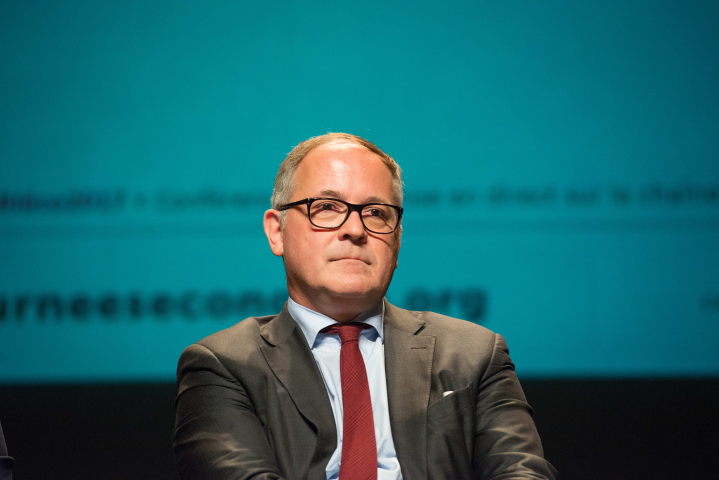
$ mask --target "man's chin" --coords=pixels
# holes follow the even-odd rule
[[[333,297],[339,298],[354,299],[361,299],[366,298],[370,299],[376,296],[375,290],[360,289],[354,288],[348,288],[340,289],[334,288],[328,291],[329,295]]]
[[[332,275],[324,278],[325,292],[331,296],[338,299],[342,298],[347,299],[360,300],[364,299],[369,302],[373,302],[382,297],[387,290],[390,281],[385,282],[383,277],[377,278],[377,275],[368,275],[368,272],[362,272],[358,273],[345,271],[341,274]]]
[[[345,282],[340,284],[335,284],[326,289],[327,294],[332,297],[339,299],[356,300],[365,300],[372,303],[379,296],[381,296],[381,289],[375,288],[363,282]]]

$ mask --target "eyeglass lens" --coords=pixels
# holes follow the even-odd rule
[[[312,202],[309,209],[309,214],[311,222],[319,227],[328,228],[337,228],[344,222],[348,214],[348,206],[338,201],[328,200],[323,199]],[[361,216],[365,227],[369,230],[380,233],[394,231],[398,222],[398,214],[396,210],[390,206],[380,205],[367,205],[362,210]]]

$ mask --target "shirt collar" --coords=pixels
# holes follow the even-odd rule
[[[337,323],[334,319],[309,309],[297,303],[290,298],[288,300],[288,310],[292,318],[297,322],[306,338],[310,347],[313,347],[317,336],[320,330],[330,325]],[[376,305],[361,313],[351,321],[356,322],[363,322],[372,326],[377,332],[382,342],[384,342],[383,333],[384,301],[380,301]]]

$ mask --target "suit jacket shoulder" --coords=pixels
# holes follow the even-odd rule
[[[271,316],[249,317],[229,327],[214,333],[196,342],[197,344],[202,345],[214,351],[231,351],[235,354],[237,354],[238,341],[241,347],[252,348],[259,348],[259,343],[248,341],[251,339],[259,339],[260,331],[261,327],[279,315],[269,315]]]
[[[406,312],[420,321],[424,322],[424,326],[418,334],[425,335],[431,335],[436,337],[438,342],[451,342],[452,350],[458,349],[463,351],[480,349],[485,350],[493,348],[496,336],[495,332],[475,323],[433,312],[427,311],[413,311],[405,310],[392,306],[393,309]]]
[[[433,377],[433,389],[430,404],[441,399],[446,391],[454,390],[453,386],[466,386],[471,382],[477,388],[480,380],[488,370],[490,365],[499,363],[514,370],[514,366],[509,357],[509,353],[503,337],[480,325],[464,320],[428,311],[411,311],[399,308],[387,302],[386,317],[388,323],[407,332],[414,330],[417,336],[428,336],[434,338]]]

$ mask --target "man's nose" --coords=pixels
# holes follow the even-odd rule
[[[351,212],[349,216],[341,228],[343,237],[345,235],[349,236],[353,238],[358,238],[362,237],[366,235],[366,231],[362,222],[360,215],[360,213],[355,211],[356,212]]]

